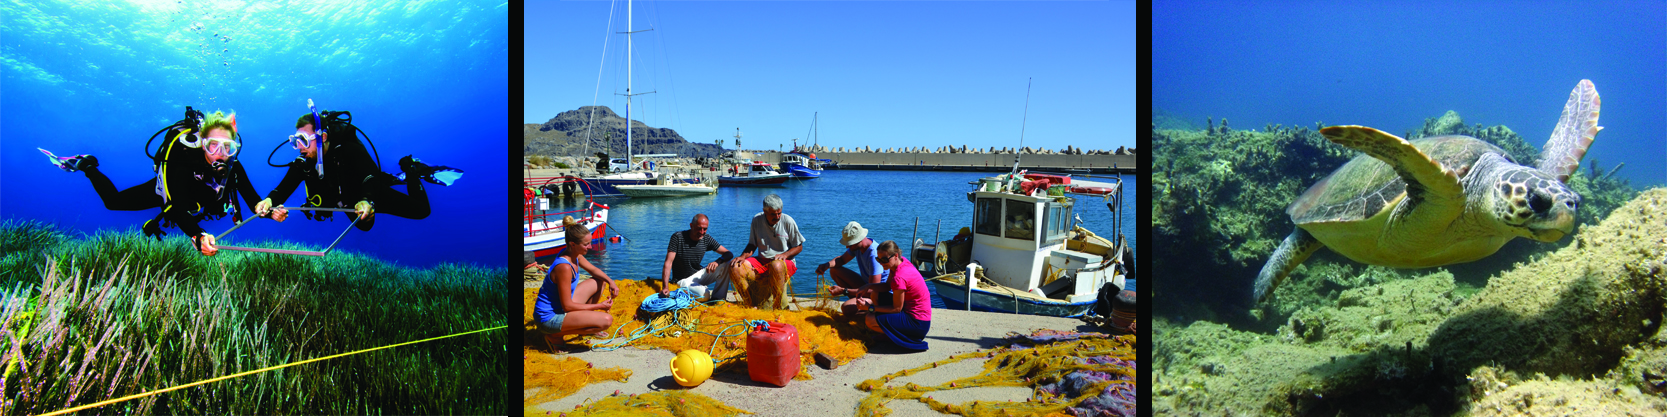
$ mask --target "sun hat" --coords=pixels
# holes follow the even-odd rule
[[[841,244],[847,246],[856,244],[866,238],[868,230],[864,228],[856,221],[851,221],[843,228]]]

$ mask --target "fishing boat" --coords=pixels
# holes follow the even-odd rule
[[[781,165],[782,171],[792,175],[792,179],[812,179],[819,178],[823,171],[815,155],[798,146],[795,138],[793,149],[782,157]],[[813,113],[813,124],[807,138],[815,138],[819,143],[818,115]],[[808,147],[812,140],[807,140]]]
[[[976,189],[967,193],[967,201],[974,205],[972,227],[953,239],[928,245],[915,240],[910,255],[929,262],[915,262],[926,276],[936,275],[928,281],[945,307],[955,309],[1079,318],[1091,312],[1104,294],[1119,294],[1126,286],[1132,255],[1120,233],[1115,243],[1083,227],[1073,212],[1077,200],[1065,194],[1074,177],[1067,174],[1032,174],[1020,169],[1018,156],[1010,173],[975,181]],[[1122,177],[1109,184],[1116,189],[1104,195],[1111,210],[1121,206]],[[1122,231],[1120,221],[1114,220],[1113,230]],[[1020,142],[1022,148],[1024,128],[1022,124]],[[1027,86],[1026,120],[1028,116],[1028,90]]]
[[[928,276],[936,276],[928,280],[946,307],[953,309],[1068,317],[1081,317],[1095,307],[1104,286],[1110,284],[1120,291],[1126,286],[1125,243],[1121,237],[1115,242],[1096,234],[1079,224],[1073,224],[1076,199],[1063,194],[1063,187],[1040,187],[1037,183],[1050,184],[1044,181],[1026,181],[1022,175],[1007,175],[980,179],[978,188],[967,195],[975,210],[969,234],[932,244],[916,244],[915,258],[931,260],[917,263]],[[1121,179],[1111,185],[1121,191]]]
[[[763,187],[781,187],[790,179],[791,175],[777,172],[771,164],[756,161],[752,161],[744,166],[732,167],[733,175],[719,176],[718,181],[720,186]]]
[[[816,160],[815,155],[798,149],[796,149],[784,155],[781,164],[782,168],[791,175],[793,179],[812,179],[819,178],[823,172]]]
[[[556,254],[566,246],[565,232],[561,225],[563,217],[572,216],[589,230],[591,238],[596,242],[601,242],[606,234],[609,207],[595,201],[587,195],[581,209],[566,211],[550,212],[550,197],[526,198],[524,204],[523,235],[524,242],[523,251],[531,251],[538,257],[544,257]],[[537,177],[524,179],[524,189],[570,189],[582,187],[586,183],[584,179],[569,176],[563,177]]]
[[[655,183],[636,185],[619,185],[615,186],[620,192],[632,198],[674,197],[704,195],[709,195],[715,193],[716,187],[705,184],[697,183],[692,184],[684,182],[676,175],[665,175]]]

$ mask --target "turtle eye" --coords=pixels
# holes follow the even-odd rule
[[[1531,208],[1535,213],[1542,214],[1546,213],[1550,208],[1552,204],[1551,198],[1543,192],[1532,192],[1529,199],[1529,203]]]

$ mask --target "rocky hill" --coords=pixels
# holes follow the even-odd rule
[[[626,140],[625,119],[605,106],[584,106],[576,110],[562,112],[543,124],[524,124],[523,139],[525,155],[564,156],[587,156],[585,142],[587,124],[591,121],[591,110],[595,108],[594,121],[591,127],[589,147],[592,153],[606,152],[615,157],[622,157],[626,152]],[[676,154],[682,157],[717,157],[725,151],[720,146],[708,143],[704,144],[690,143],[671,128],[652,128],[640,121],[633,120],[631,131],[632,152],[638,154]]]

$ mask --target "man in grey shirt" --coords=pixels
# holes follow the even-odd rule
[[[783,202],[778,195],[772,194],[763,199],[763,211],[753,217],[747,244],[741,254],[731,263],[734,270],[731,275],[734,287],[744,298],[750,295],[745,277],[761,277],[760,281],[769,284],[761,288],[773,290],[766,293],[775,298],[775,308],[785,307],[788,279],[798,270],[793,259],[801,252],[804,239],[792,217],[782,213]],[[747,300],[755,306],[765,300]]]

